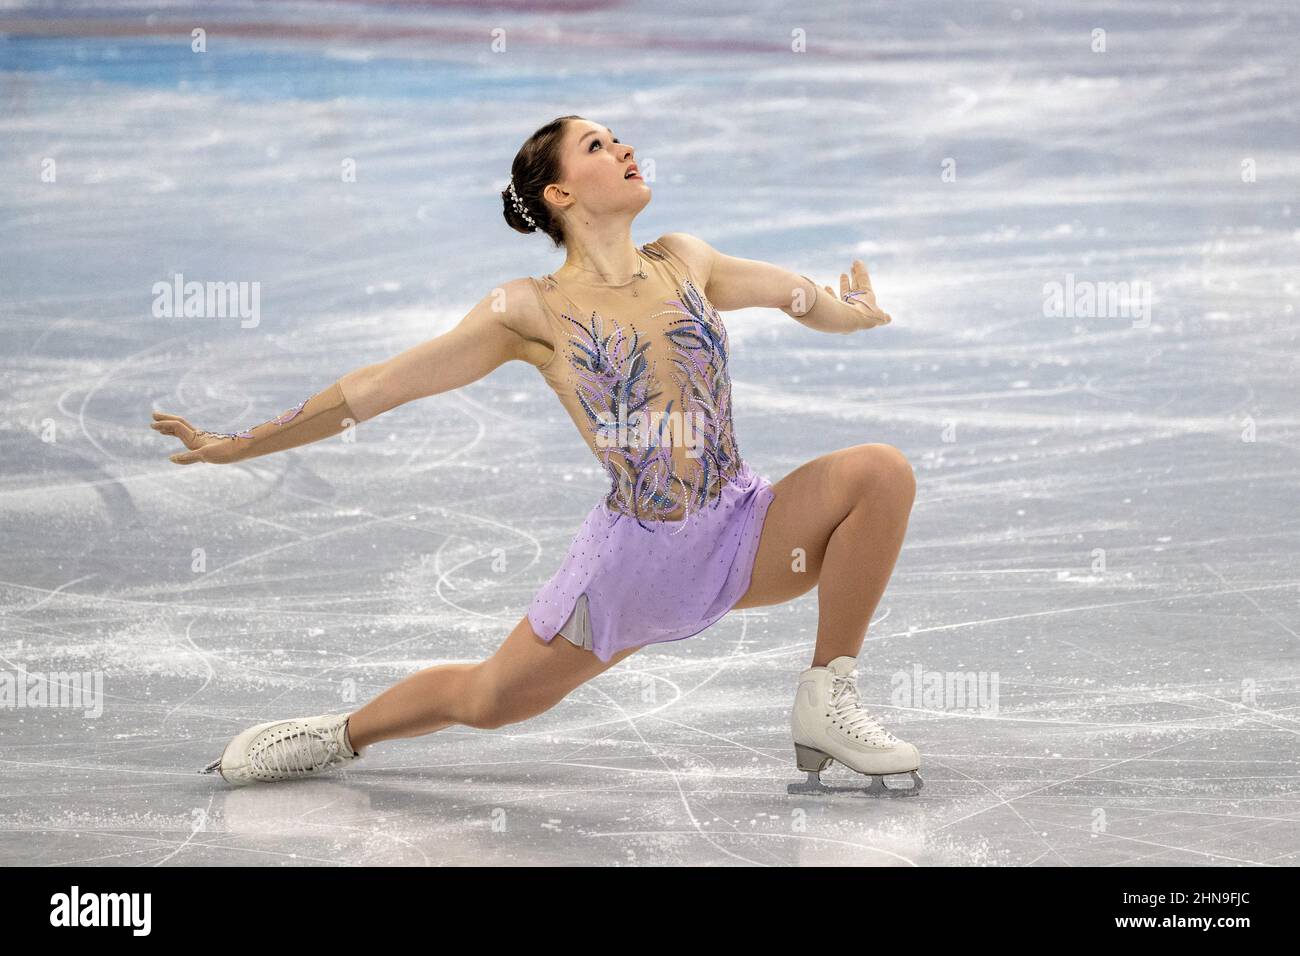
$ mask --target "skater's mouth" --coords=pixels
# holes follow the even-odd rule
[[[632,164],[629,168],[624,177],[626,179],[641,179],[639,172],[635,164]]]

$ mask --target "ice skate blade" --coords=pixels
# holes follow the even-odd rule
[[[828,786],[820,781],[818,771],[808,771],[806,780],[802,783],[793,783],[788,785],[787,794],[813,794],[846,792],[877,797],[902,797],[915,796],[923,788],[923,781],[917,771],[909,771],[912,781],[912,786],[902,787],[891,787],[884,783],[884,776],[896,776],[900,774],[868,775],[872,781],[867,787],[845,785]]]
[[[221,763],[221,758],[218,758],[197,772],[201,774],[209,774],[218,773]]]

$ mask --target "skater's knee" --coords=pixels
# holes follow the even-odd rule
[[[474,667],[467,682],[468,689],[461,723],[479,729],[495,729],[525,720],[544,709],[531,706],[529,694],[521,693],[518,688],[503,687],[496,670],[488,660]]]
[[[494,730],[508,725],[522,722],[543,712],[547,708],[522,706],[518,703],[501,700],[490,702],[480,708],[477,720],[471,726],[480,729]]]
[[[459,723],[478,729],[494,729],[500,725],[502,716],[498,695],[490,664],[484,661],[475,666],[466,676],[464,696],[459,708]]]
[[[857,446],[857,471],[863,496],[875,501],[886,499],[909,508],[915,498],[916,480],[913,467],[906,455],[896,447],[882,442]]]

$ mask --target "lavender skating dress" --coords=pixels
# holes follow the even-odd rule
[[[539,369],[611,476],[611,492],[587,514],[558,569],[532,600],[527,616],[536,634],[547,643],[559,634],[606,662],[623,649],[695,636],[725,615],[748,589],[765,517],[774,495],[771,482],[741,459],[732,427],[727,334],[720,316],[690,277],[688,266],[659,240],[639,247],[645,277],[614,287],[546,276],[532,281],[554,331],[555,354]]]

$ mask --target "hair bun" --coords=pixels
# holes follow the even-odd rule
[[[501,191],[503,199],[503,218],[512,229],[523,234],[537,233],[548,236],[557,248],[564,245],[563,217],[553,208],[543,195],[548,185],[563,179],[560,158],[560,149],[568,122],[583,118],[572,114],[555,118],[538,129],[524,142],[511,162],[509,181]]]
[[[503,189],[501,193],[503,204],[503,216],[510,227],[520,233],[529,234],[537,231],[536,225],[528,222],[520,212],[510,194],[508,189]]]

